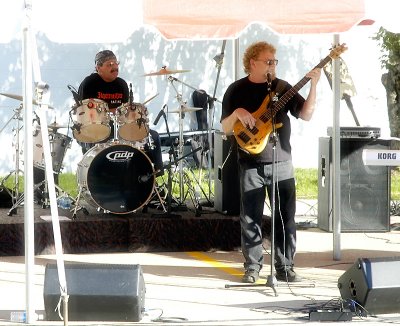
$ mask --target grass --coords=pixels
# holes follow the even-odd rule
[[[297,197],[300,199],[316,199],[318,196],[318,169],[309,169],[297,168],[295,172],[297,189]],[[79,191],[77,181],[76,175],[72,173],[64,173],[59,175],[59,186],[73,197],[77,196]],[[393,168],[391,174],[391,200],[400,200],[400,170],[397,168]],[[202,187],[208,194],[208,180],[206,174],[204,172]],[[8,178],[4,183],[5,187],[13,188],[13,178]],[[23,191],[23,180],[20,176],[20,191]],[[174,187],[174,193],[176,196],[175,191],[179,191],[178,187]],[[198,176],[198,172],[194,170],[194,176]],[[164,180],[167,180],[166,175]]]

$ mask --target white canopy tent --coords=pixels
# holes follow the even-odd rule
[[[25,1],[8,0],[5,5],[4,16],[0,23],[0,42],[5,43],[18,34],[23,42],[23,104],[25,121],[31,121],[32,103],[26,99],[33,98],[34,82],[40,82],[40,69],[35,58],[35,47],[34,36],[37,31],[43,31],[53,42],[72,43],[91,43],[116,42],[124,40],[138,27],[147,24],[155,26],[166,39],[236,39],[247,25],[254,22],[261,23],[268,26],[276,32],[286,34],[313,34],[320,33],[333,34],[333,44],[339,43],[339,33],[345,32],[366,18],[370,19],[394,32],[400,32],[400,26],[395,15],[399,6],[395,0],[382,0],[378,2],[371,0],[338,0],[333,2],[300,0],[255,0],[250,2],[241,0],[213,1],[146,0],[140,1],[117,0],[112,3],[100,0],[80,1],[76,0],[62,1],[40,0]],[[32,150],[32,134],[31,125],[27,123],[24,130],[26,171],[25,194],[26,202],[25,209],[26,267],[26,293],[27,323],[33,322],[33,302],[30,294],[31,272],[34,263],[33,232],[33,180],[31,174]],[[339,175],[339,125],[338,121],[339,107],[339,81],[336,77],[339,68],[334,66],[334,115],[333,119],[334,131],[334,174]],[[336,199],[334,203],[334,212],[340,212],[338,180],[336,177],[334,183]],[[340,248],[340,218],[336,213],[336,236],[335,249]],[[109,24],[101,23],[109,21],[113,14],[117,23]],[[51,196],[52,208],[56,207],[55,196]],[[387,8],[388,12],[376,9]],[[238,65],[236,61],[235,72]]]

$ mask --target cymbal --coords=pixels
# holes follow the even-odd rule
[[[202,108],[198,107],[191,107],[183,106],[183,107],[176,109],[168,110],[169,113],[181,113],[194,112],[200,110],[202,110]]]
[[[181,73],[189,72],[192,70],[170,70],[165,67],[162,67],[159,71],[155,72],[148,73],[141,76],[155,76],[168,75],[172,74]]]
[[[48,129],[55,129],[64,128],[68,128],[68,126],[60,125],[55,122],[52,123],[48,125]]]
[[[0,93],[0,95],[1,95],[14,99],[21,101],[23,101],[23,96],[14,94],[6,93]],[[34,99],[32,99],[32,103],[35,105],[39,105],[42,104],[38,102]],[[49,105],[47,106],[52,109],[53,109],[53,107]]]

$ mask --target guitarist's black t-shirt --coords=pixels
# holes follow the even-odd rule
[[[268,94],[268,83],[254,83],[249,80],[247,76],[236,81],[230,85],[224,95],[222,106],[222,110],[221,121],[225,118],[232,114],[235,109],[240,108],[244,108],[252,113],[259,109],[263,101]],[[287,103],[287,104],[276,113],[276,123],[283,123],[282,127],[277,129],[278,137],[277,148],[277,161],[284,161],[291,160],[291,147],[290,142],[291,126],[288,112],[297,119],[305,100],[300,94],[296,93]],[[250,161],[262,163],[271,163],[273,159],[272,143],[269,141],[266,147],[258,154],[250,154],[244,151],[238,145],[239,161]],[[284,90],[277,94],[279,98],[287,92],[292,86],[284,81],[280,81],[285,85]],[[272,81],[271,91],[275,93],[279,79],[277,78]],[[266,122],[271,124],[271,121]]]

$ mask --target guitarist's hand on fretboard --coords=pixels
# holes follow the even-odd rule
[[[321,74],[321,68],[315,68],[308,73],[307,73],[306,77],[310,78],[311,83],[314,85],[316,85],[318,82],[320,78]]]
[[[254,128],[256,123],[257,119],[253,117],[253,115],[245,109],[243,108],[237,108],[235,111],[236,116],[238,120],[242,123],[243,126],[250,129]]]

